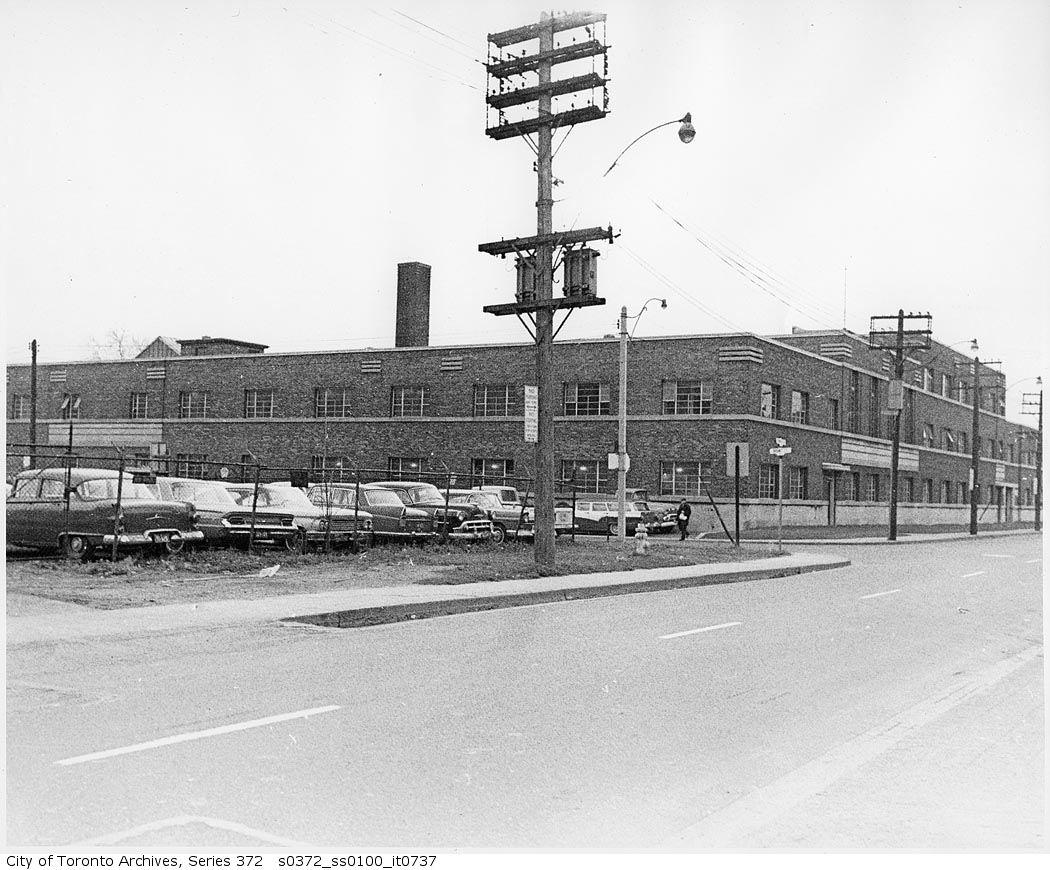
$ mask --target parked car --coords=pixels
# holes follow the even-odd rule
[[[364,510],[356,512],[334,507],[329,509],[320,507],[311,502],[303,490],[288,485],[274,484],[259,484],[256,508],[293,513],[296,526],[300,529],[304,547],[322,545],[327,541],[332,546],[356,545],[371,540],[373,525],[372,515]],[[250,511],[253,503],[254,483],[225,483],[224,487],[231,492],[241,507]]]
[[[677,507],[662,505],[650,505],[647,501],[637,499],[627,504],[631,504],[641,513],[641,521],[649,534],[668,532],[676,528]]]
[[[508,486],[488,485],[481,485],[473,487],[475,490],[494,493],[505,506],[520,506],[523,500],[516,488]]]
[[[162,499],[192,502],[198,517],[198,526],[204,534],[206,544],[216,546],[248,546],[248,540],[254,529],[253,544],[283,546],[292,551],[302,549],[302,538],[293,513],[276,511],[257,508],[255,522],[253,528],[251,508],[243,508],[221,482],[161,476],[149,487]]]
[[[96,548],[113,546],[116,523],[117,543],[120,548],[162,548],[169,553],[178,553],[186,545],[204,541],[204,533],[197,528],[194,507],[186,501],[158,499],[146,484],[134,482],[133,475],[125,473],[122,480],[115,469],[74,468],[69,470],[69,507],[66,513],[66,490],[67,468],[48,468],[20,472],[15,478],[13,491],[6,504],[6,532],[8,544],[43,549],[57,548],[69,558],[87,558]],[[120,490],[120,507],[117,511],[118,482]]]
[[[433,518],[433,528],[436,533],[460,540],[490,540],[493,536],[493,525],[479,506],[451,498],[446,509],[445,493],[429,482],[382,481],[373,485],[395,492],[407,506],[423,510]]]
[[[509,536],[533,537],[534,533],[534,509],[525,507],[522,503],[505,504],[492,488],[483,490],[450,490],[450,497],[458,503],[467,503],[474,504],[485,512],[493,525],[493,541],[500,544]]]
[[[432,516],[423,510],[407,506],[396,493],[384,488],[368,484],[360,487],[360,508],[368,511],[372,517],[374,537],[379,541],[400,540],[422,543],[435,537]],[[330,505],[353,512],[356,501],[357,489],[356,484],[331,483],[313,485],[306,492],[311,502],[323,508]]]
[[[618,504],[615,496],[599,493],[577,493],[575,504],[575,530],[579,533],[616,534],[618,518]],[[632,502],[628,501],[626,507],[626,527],[628,535],[633,535],[642,517]],[[571,496],[567,501],[570,511],[572,506]]]

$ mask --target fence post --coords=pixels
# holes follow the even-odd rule
[[[572,483],[572,522],[571,539],[572,543],[575,543],[575,531],[577,523],[576,518],[576,500],[577,490],[575,482]]]
[[[354,535],[355,551],[358,547],[357,542],[359,523],[360,485],[361,487],[360,476],[360,469],[355,469],[355,489],[354,512]]]
[[[445,503],[445,508],[443,532],[443,544],[447,544],[449,536],[449,525],[450,523],[449,512],[451,481],[452,475],[450,470],[448,470],[446,480]]]
[[[248,546],[248,554],[254,553],[254,534],[256,522],[256,514],[258,497],[260,470],[260,465],[256,462],[254,473],[254,485]]]
[[[114,563],[117,561],[118,545],[118,541],[120,533],[121,521],[122,486],[124,470],[124,456],[122,452],[119,454],[118,469],[117,489],[114,522],[114,536],[111,551],[111,559]]]

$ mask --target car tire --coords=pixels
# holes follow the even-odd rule
[[[167,537],[163,543],[164,550],[167,555],[176,555],[182,552],[186,546],[186,541],[180,534],[172,534]]]
[[[92,553],[93,546],[85,536],[73,534],[64,536],[61,543],[61,551],[64,558],[86,561]]]
[[[490,541],[495,544],[503,544],[506,540],[507,535],[505,527],[499,524],[494,524]]]
[[[284,539],[286,551],[302,555],[305,551],[305,536],[301,530],[295,534]]]

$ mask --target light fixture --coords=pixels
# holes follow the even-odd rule
[[[687,113],[681,120],[681,125],[677,135],[684,144],[688,144],[695,138],[696,132],[695,128],[692,124],[691,119],[691,113]]]
[[[979,350],[978,343],[977,339],[975,338],[971,340],[970,350],[973,352],[977,352]]]

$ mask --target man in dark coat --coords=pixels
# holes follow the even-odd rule
[[[677,523],[680,533],[682,541],[686,540],[689,520],[691,515],[691,508],[688,502],[684,500],[679,506],[677,512]]]

